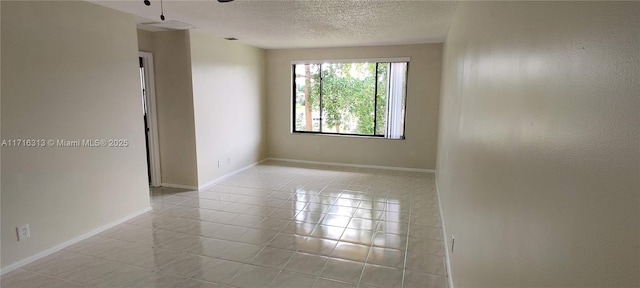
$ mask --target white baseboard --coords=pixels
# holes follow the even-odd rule
[[[438,204],[440,212],[441,219],[441,223],[443,235],[445,250],[445,256],[446,272],[448,283],[448,288],[454,288],[453,279],[451,270],[450,253],[449,255],[450,248],[448,244],[447,232],[446,231],[443,212],[442,207],[440,193],[439,194],[437,171],[435,177],[435,187],[438,200]]]
[[[428,169],[407,168],[401,167],[379,166],[369,165],[347,164],[343,163],[325,162],[310,161],[280,158],[266,158],[259,161],[207,182],[197,187],[170,183],[162,183],[163,187],[177,188],[193,190],[204,190],[238,173],[255,166],[263,162],[270,160],[296,163],[320,165],[335,166],[347,167],[364,168],[375,169],[390,170],[414,172],[419,172],[434,173],[436,170]]]
[[[151,206],[139,211],[120,219],[81,235],[73,238],[69,240],[50,248],[24,259],[10,265],[6,267],[1,269],[0,275],[3,275],[7,273],[20,268],[21,267],[52,254],[81,241],[96,235],[106,230],[116,226],[129,220],[152,210]]]
[[[198,187],[194,186],[183,185],[179,184],[165,183],[161,183],[162,188],[163,187],[176,188],[192,190],[198,190]]]
[[[267,158],[254,163],[247,166],[234,171],[222,176],[210,181],[209,181],[202,185],[199,185],[198,190],[203,190],[212,186],[236,174],[243,171],[255,166],[265,161],[270,160]]]
[[[403,171],[412,172],[420,172],[433,173],[436,171],[432,169],[405,168],[405,167],[382,166],[370,165],[351,164],[331,162],[324,162],[312,161],[300,160],[281,158],[268,158],[265,160],[270,160],[288,162],[297,163],[318,165],[337,166],[345,167],[364,168],[374,169],[389,170]]]

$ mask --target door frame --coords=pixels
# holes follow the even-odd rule
[[[158,187],[162,185],[160,163],[159,147],[156,102],[153,59],[153,54],[149,52],[139,51],[139,55],[142,59],[144,69],[146,89],[147,123],[149,130],[148,141],[149,163],[151,179],[151,187]]]

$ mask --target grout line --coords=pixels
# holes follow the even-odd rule
[[[331,256],[333,253],[333,249],[329,255],[325,257],[329,258],[327,260],[320,271],[320,275],[317,277],[315,283],[314,281],[314,286],[316,285],[315,284],[322,275],[322,273],[331,259],[335,259],[336,257]],[[345,226],[344,229],[341,234],[338,238],[337,240],[331,239],[326,239],[331,241],[336,241],[336,246],[333,247],[334,251],[337,246],[338,243],[344,234],[347,228]],[[330,205],[330,206],[334,206],[335,204],[343,193],[341,191],[339,195],[334,199]],[[349,282],[336,279],[324,278],[325,279],[326,279],[343,282]],[[353,214],[349,220],[349,223],[353,217]],[[320,191],[324,191],[325,188],[326,190],[326,185],[325,187]],[[349,259],[337,258],[343,260],[347,260]],[[327,213],[326,212],[323,218],[326,217]],[[319,226],[322,223],[318,223]],[[359,285],[359,282],[355,285]],[[325,239],[326,238],[319,238],[321,239]],[[352,261],[354,260],[350,260],[348,261]],[[363,265],[363,269],[364,271],[364,267]],[[361,275],[362,277],[362,273],[361,271]]]
[[[85,240],[93,237],[105,231],[115,227],[132,219],[147,213],[152,210],[151,206],[146,208],[102,226],[83,234],[61,243],[21,260],[0,269],[0,277],[5,274],[35,262],[41,259]]]
[[[409,243],[411,226],[412,206],[412,201],[410,201],[409,204],[409,218],[407,222],[407,233],[405,245],[405,249],[402,274],[401,287],[405,288],[404,287],[404,284],[405,280],[407,260],[409,248]],[[412,197],[413,199],[413,194]]]
[[[274,236],[261,244],[257,253],[247,260],[243,261],[239,261],[224,259],[223,260],[243,264],[242,268],[235,273],[229,278],[225,279],[226,283],[238,276],[239,272],[248,265],[264,267],[268,267],[266,266],[250,263],[258,254],[262,253],[265,249],[278,235],[285,234],[299,234],[289,231],[285,231],[285,227],[289,227],[289,224],[296,221],[296,216],[303,212],[316,213],[319,211],[303,210],[309,207],[313,203],[326,205],[325,203],[321,203],[306,201],[302,208],[299,209],[295,208],[295,201],[294,197],[299,190],[303,190],[305,185],[310,185],[313,181],[308,181],[304,184],[294,185],[285,189],[284,185],[290,184],[298,179],[311,179],[308,177],[314,177],[318,173],[312,173],[292,174],[291,178],[288,182],[276,188],[271,187],[267,188],[252,187],[238,186],[238,183],[242,183],[246,182],[246,185],[251,186],[252,184],[259,185],[263,180],[275,176],[270,173],[262,173],[256,178],[248,178],[243,181],[244,177],[230,178],[217,184],[223,185],[226,187],[251,189],[247,192],[253,192],[253,190],[261,190],[265,193],[259,195],[255,194],[236,194],[240,197],[231,201],[223,201],[230,205],[232,204],[255,205],[253,204],[241,202],[244,196],[255,197],[263,199],[275,199],[282,202],[276,207],[261,205],[264,207],[273,208],[273,211],[261,216],[248,214],[244,212],[240,213],[222,210],[226,208],[212,209],[180,205],[194,199],[200,200],[199,195],[193,196],[182,196],[177,192],[163,194],[158,197],[156,201],[151,200],[151,203],[158,204],[163,204],[164,209],[152,210],[147,217],[165,216],[178,219],[184,219],[194,221],[216,223],[221,225],[225,225],[275,232]],[[331,173],[322,174],[318,182],[313,182],[318,184],[325,183],[329,183],[319,188],[311,188],[309,192],[314,191],[311,193],[305,193],[310,196],[319,196],[330,197],[322,192],[331,193],[335,193],[332,200],[330,201],[329,207],[336,207],[340,199],[349,199],[360,203],[355,207],[348,207],[354,211],[348,217],[350,223],[354,218],[354,213],[359,209],[363,200],[356,196],[380,197],[385,199],[384,204],[384,208],[376,219],[368,219],[377,223],[371,236],[367,254],[363,262],[363,266],[359,278],[355,284],[359,287],[363,286],[362,282],[367,263],[371,257],[374,246],[373,241],[378,234],[382,233],[379,229],[382,222],[387,222],[385,213],[403,213],[402,208],[398,211],[390,211],[390,202],[391,192],[376,194],[376,192],[370,192],[371,186],[368,186],[360,181],[355,181],[347,182],[341,181],[346,178],[336,177],[333,173],[334,171],[330,171]],[[166,213],[173,209],[179,208],[192,209],[201,209],[218,212],[227,212],[239,215],[249,215],[264,218],[273,213],[277,209],[283,208],[292,209],[290,205],[294,205],[295,214],[287,220],[287,225],[279,228],[279,230],[259,229],[254,226],[250,227],[227,223],[223,223],[182,217],[189,212],[179,213],[175,215],[170,215],[173,213]],[[404,208],[408,204],[408,219],[406,223],[406,238],[405,242],[401,284],[404,288],[408,257],[409,239],[410,238],[412,213],[420,206],[412,202],[419,198],[415,189],[406,187],[402,189],[410,193],[404,193],[398,194],[396,201],[400,201]],[[284,266],[280,268],[269,267],[270,269],[278,269],[277,273],[271,282],[272,283],[280,276],[284,269],[292,260],[296,253],[302,253],[314,255],[328,258],[320,270],[320,275],[312,275],[315,279],[313,283],[314,287],[320,278],[334,281],[349,282],[332,278],[322,277],[322,272],[327,266],[330,259],[342,259],[344,258],[330,256],[334,253],[335,245],[328,256],[311,252],[301,252],[299,246],[295,246],[293,250],[281,249],[293,252],[289,258],[284,262]],[[148,226],[130,223],[128,222],[138,217],[134,217],[123,224],[134,226],[144,227],[155,230],[171,231],[177,233],[161,242],[166,242],[176,238],[182,234],[195,236],[201,238],[214,239],[218,239],[226,241],[233,241],[219,238],[186,233],[183,231],[171,230],[164,228],[157,228],[152,225]],[[111,260],[91,255],[87,255],[67,250],[62,250],[68,253],[88,257],[116,263],[121,263],[133,267],[156,272],[165,267],[171,265],[171,260],[160,267],[148,268],[113,260]],[[161,248],[186,254],[200,256],[213,259],[223,259],[218,257],[212,257],[189,252],[189,248],[185,249],[181,249]],[[130,240],[125,240],[116,238],[112,238],[104,234],[102,235],[94,235],[98,238],[103,238],[141,245],[150,246],[146,243],[137,242]],[[280,191],[289,193],[288,199],[272,198],[268,196],[275,191]],[[320,211],[321,216],[317,223],[308,223],[313,226],[312,232],[316,229],[328,215],[334,215]],[[331,239],[323,237],[313,237],[322,240],[326,240],[340,242],[344,236],[348,227],[343,227],[342,232],[337,239]],[[164,203],[163,200],[171,197],[185,197],[185,200],[174,203]],[[208,192],[230,194],[234,194],[233,191],[229,192],[214,191],[206,190]],[[305,240],[314,236],[308,234],[300,236]],[[57,278],[49,275],[41,274],[43,275],[64,281],[75,283],[75,282]],[[192,278],[195,274],[188,277],[180,276],[186,279],[194,279],[199,281],[203,280]],[[349,191],[348,188],[362,188],[355,191]],[[341,188],[328,188],[331,184]],[[42,273],[23,269],[23,270],[39,274]],[[445,240],[431,239],[434,241],[447,241],[445,236]],[[348,243],[363,244],[349,241],[342,242]],[[351,173],[351,171],[347,172],[339,171],[335,171],[340,173]],[[346,198],[351,194],[356,198]],[[373,200],[366,200],[375,203],[380,202]],[[180,284],[182,288],[186,283],[186,281]],[[151,244],[152,247],[159,245]],[[272,247],[276,250],[281,248]],[[221,200],[210,199],[210,200],[221,201]],[[250,244],[258,246],[257,244],[247,243]],[[312,186],[322,186],[313,184]],[[171,272],[166,274],[173,275]],[[352,177],[351,174],[346,176]],[[437,255],[435,254],[426,253],[432,255]],[[349,260],[356,262],[361,261]],[[297,188],[293,186],[301,186]],[[307,224],[308,222],[301,221]],[[444,226],[442,228],[444,233]],[[405,203],[408,199],[408,203]],[[370,209],[376,211],[376,209]],[[171,225],[173,228],[175,225]],[[444,276],[448,277],[448,274]],[[229,180],[229,182],[224,181]],[[345,196],[345,198],[340,197]],[[382,266],[387,266],[382,264]]]
[[[77,284],[83,286],[88,285],[88,283],[84,283],[60,278],[39,272],[38,271],[30,270],[22,268],[19,268],[14,270],[14,271],[18,271],[20,270],[27,271],[27,272],[39,275],[44,276],[48,278],[52,278],[58,280],[69,283]]]
[[[378,170],[384,170],[404,172],[425,173],[433,173],[436,171],[432,169],[412,168],[403,167],[383,166],[369,165],[351,164],[332,162],[324,162],[301,160],[290,159],[282,158],[268,158],[264,160],[268,160],[278,162],[284,162],[302,164],[310,165],[315,166],[329,166],[334,169],[341,168],[353,168],[357,169]]]
[[[381,222],[376,224],[376,227],[374,232],[370,240],[369,250],[366,258],[365,259],[363,268],[361,272],[361,274],[358,281],[358,286],[360,286],[364,272],[373,248],[374,246],[373,240],[378,233],[378,226],[381,225]],[[375,220],[378,221],[382,221],[381,217],[384,215],[384,211],[387,211],[387,207],[388,203],[385,202],[383,213],[379,218]]]
[[[284,270],[284,269],[292,259],[295,255],[297,253],[305,253],[303,252],[299,252],[299,247],[297,246],[296,245],[295,249],[292,254],[284,265],[282,269],[277,273],[276,277],[272,280],[270,284],[274,282]],[[295,220],[298,214],[303,213],[301,212],[305,210],[303,209],[309,206],[311,202],[307,201],[305,205],[297,212],[291,218],[287,224],[293,221],[295,222]],[[274,237],[266,244],[264,246],[261,250],[267,247],[268,243],[273,240],[273,238],[277,237],[278,234],[283,234],[282,230],[285,228],[283,226]],[[318,223],[315,223],[315,227],[313,228],[311,232],[313,232],[318,225],[320,225],[321,221],[328,214],[324,213]],[[312,288],[314,286],[317,281],[319,277],[318,275],[314,281]],[[320,274],[324,269],[328,260],[328,258],[323,267],[320,271]],[[304,238],[307,239],[310,237],[315,238],[310,235],[305,235]],[[284,205],[284,202],[278,207],[279,208]],[[321,192],[315,193],[316,197]],[[337,197],[336,200],[333,201],[331,205],[336,201],[337,201]],[[293,198],[293,196],[292,195],[289,199]],[[324,188],[320,190],[324,190]],[[325,238],[321,238],[319,239],[323,239]],[[330,258],[330,256],[326,257]],[[289,233],[284,233],[287,234]]]
[[[295,254],[297,251],[298,250],[294,251],[293,251],[292,255],[289,258],[282,267],[283,268],[279,268],[279,270],[275,277],[274,278],[270,283],[271,284],[277,279],[284,270],[284,269],[295,255]],[[273,249],[277,249],[279,248],[275,248]],[[315,285],[315,280],[314,283]],[[259,251],[258,253],[260,253]],[[266,245],[265,246],[266,248]]]

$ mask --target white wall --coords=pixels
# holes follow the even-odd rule
[[[151,32],[152,47],[151,51],[154,56],[154,67],[156,90],[156,103],[161,171],[161,180],[164,185],[175,185],[189,187],[194,187],[198,186],[193,93],[191,69],[191,57],[189,31]],[[141,42],[148,46],[149,39]]]
[[[220,177],[259,161],[265,157],[265,139],[266,135],[265,124],[265,77],[264,70],[265,52],[257,48],[213,37],[197,31],[190,31],[190,38],[193,93],[198,174],[198,184],[202,187]]]
[[[269,157],[326,162],[425,169],[435,169],[436,153],[442,46],[441,44],[424,44],[418,45],[336,48],[267,50],[268,115],[268,153]],[[393,57],[411,57],[410,61],[407,92],[407,103],[405,140],[396,140],[300,134],[291,134],[291,60],[327,60],[350,59],[391,58]],[[318,147],[322,153],[316,153]]]
[[[67,2],[1,1],[2,84],[2,139],[127,139],[130,145],[125,148],[24,148],[2,147],[2,201],[1,218],[3,268],[56,245],[149,207],[144,139],[139,84],[135,22],[132,16],[84,2]],[[31,238],[17,243],[15,226],[29,223],[31,230]]]
[[[454,233],[456,242],[451,264],[455,287],[640,287],[640,81],[640,20],[640,2],[467,2],[459,6],[445,44],[437,177],[449,244]]]

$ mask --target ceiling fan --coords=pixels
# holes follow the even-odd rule
[[[163,22],[165,19],[165,17],[163,11],[163,2],[164,1],[160,0],[161,6],[161,13],[160,18]],[[233,1],[235,0],[216,0],[220,3],[228,3]],[[151,4],[150,0],[144,0],[143,2],[146,6],[150,6]]]

